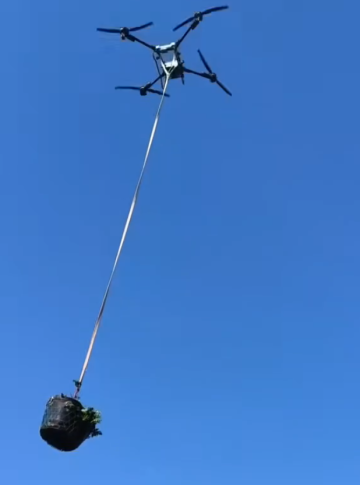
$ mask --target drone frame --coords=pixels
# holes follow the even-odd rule
[[[149,92],[162,95],[163,93],[152,88],[159,80],[163,90],[164,88],[164,79],[168,74],[171,79],[181,78],[183,84],[185,85],[184,74],[192,74],[210,80],[210,82],[218,84],[228,95],[232,96],[231,92],[217,79],[217,75],[213,72],[199,49],[198,51],[199,55],[207,71],[208,72],[201,72],[190,69],[185,66],[180,54],[179,47],[191,32],[196,29],[203,20],[203,16],[218,11],[228,9],[228,6],[221,6],[208,9],[201,12],[197,12],[191,17],[175,27],[174,31],[190,22],[189,26],[181,37],[175,42],[168,45],[156,46],[148,43],[131,33],[146,28],[154,24],[150,22],[139,27],[114,29],[98,28],[99,32],[115,33],[120,35],[122,40],[128,40],[132,42],[136,42],[146,47],[152,51],[158,74],[155,80],[140,87],[130,86],[118,86],[114,89],[127,89],[138,90],[143,97]],[[173,57],[171,61],[166,62],[161,54],[173,52]]]

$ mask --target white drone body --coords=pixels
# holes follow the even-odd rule
[[[175,52],[176,48],[176,43],[174,42],[171,43],[166,45],[163,45],[155,46],[155,51],[160,54],[164,54],[170,52]]]
[[[184,74],[184,70],[182,69],[183,63],[177,44],[173,41],[171,44],[155,46],[154,59],[157,65],[158,73],[162,72],[166,75],[171,73],[171,78],[174,79],[181,78]]]

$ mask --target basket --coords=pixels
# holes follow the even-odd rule
[[[96,433],[96,423],[84,419],[84,413],[85,409],[79,400],[67,396],[63,395],[51,397],[47,403],[40,430],[40,435],[44,441],[54,448],[61,451],[68,452],[73,451],[79,447],[85,440]]]

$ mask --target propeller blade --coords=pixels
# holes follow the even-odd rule
[[[116,86],[115,88],[116,90],[120,90],[124,89],[125,90],[127,89],[132,90],[141,91],[145,88],[136,87],[132,86]],[[145,92],[148,93],[148,92],[156,94],[161,95],[164,93],[161,91],[150,88],[149,89],[145,89]],[[166,97],[170,97],[170,95],[166,93],[165,96]]]
[[[145,24],[138,27],[131,28],[130,27],[129,32],[132,32],[147,28],[148,27],[153,25],[153,22],[149,22]]]
[[[173,30],[174,31],[175,31],[194,20],[195,17],[193,16],[191,17],[190,17],[186,20],[176,26]]]
[[[221,82],[217,80],[216,76],[211,69],[209,65],[202,54],[200,50],[198,50],[199,55],[203,63],[210,74],[213,74],[213,81],[215,81],[228,95],[232,96],[232,94]]]
[[[202,54],[200,50],[198,50],[199,55],[204,65],[208,71],[208,72],[212,74],[213,72],[210,67],[209,65]]]
[[[97,31],[102,32],[110,33],[114,33],[121,34],[121,29],[115,29],[101,28],[97,28]]]
[[[212,14],[211,13],[227,9],[230,7],[228,6],[219,6],[221,7],[216,7],[210,8],[201,12],[197,12],[192,16],[183,22],[176,26],[173,30],[174,31],[178,30],[181,27],[198,18],[200,19],[198,20],[202,20],[201,16],[205,15]]]
[[[224,10],[229,8],[229,6],[222,6],[218,7],[214,7],[206,10],[201,13],[204,15],[211,14],[211,13]]]
[[[140,88],[139,87],[127,86],[116,86],[115,89],[127,89],[136,90],[140,91]]]
[[[216,82],[219,86],[220,87],[229,95],[232,96],[232,94],[221,82],[217,80]]]

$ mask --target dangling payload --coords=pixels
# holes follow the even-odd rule
[[[85,408],[78,399],[62,395],[51,397],[47,403],[40,430],[40,434],[43,440],[53,447],[59,450],[68,452],[77,449],[86,439],[103,434],[97,429],[97,425],[101,420],[100,413],[92,408]]]

